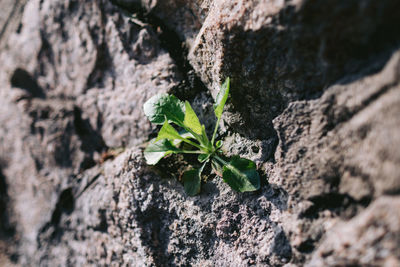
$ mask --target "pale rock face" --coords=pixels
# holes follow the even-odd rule
[[[170,0],[166,1],[122,0],[106,1],[40,0],[20,1],[2,0],[0,15],[0,265],[83,266],[315,266],[359,265],[400,266],[399,172],[400,160],[400,97],[399,2],[394,0],[374,1],[312,1]],[[231,94],[219,134],[225,140],[223,150],[229,156],[236,154],[256,161],[263,184],[258,192],[241,194],[233,192],[218,176],[210,175],[199,196],[189,197],[185,194],[177,170],[184,163],[180,157],[163,160],[156,168],[147,166],[141,153],[146,143],[157,130],[145,119],[142,104],[155,93],[170,92],[190,101],[210,132],[215,122],[211,103],[220,83],[229,76],[232,82]]]
[[[345,222],[339,223],[328,232],[326,237],[314,255],[308,266],[330,266],[345,265],[351,263],[362,265],[368,265],[372,263],[382,266],[396,266],[400,264],[399,259],[394,255],[399,255],[398,238],[400,230],[399,224],[400,220],[399,215],[395,210],[400,208],[400,199],[397,197],[390,197],[389,196],[379,198],[364,211],[349,222]]]
[[[201,29],[190,49],[189,60],[203,81],[210,89],[213,96],[215,96],[219,85],[228,75],[232,81],[232,113],[225,118],[234,130],[252,138],[265,139],[273,135],[271,121],[282,112],[289,102],[296,100],[316,98],[328,87],[343,77],[359,72],[373,61],[378,65],[380,58],[387,58],[391,55],[382,51],[392,51],[392,44],[398,43],[398,38],[392,35],[396,31],[393,26],[398,20],[392,11],[398,4],[393,1],[373,1],[340,3],[333,1],[214,1],[214,5],[203,24]]]

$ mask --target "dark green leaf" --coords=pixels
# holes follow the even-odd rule
[[[163,139],[168,139],[172,140],[179,139],[184,139],[180,135],[175,129],[175,128],[171,126],[168,122],[169,121],[165,121],[163,125],[158,134],[156,141]]]
[[[201,135],[202,131],[202,128],[199,120],[193,109],[188,101],[185,101],[185,110],[184,125],[189,128],[194,132],[200,135]]]
[[[172,153],[177,153],[181,151],[176,147],[167,139],[162,139],[156,142],[154,138],[144,151],[144,156],[146,160],[147,164],[151,165],[155,164],[165,156]]]
[[[218,94],[217,95],[214,107],[215,114],[218,119],[221,117],[225,104],[227,100],[230,88],[230,78],[228,77],[222,85],[220,90]]]
[[[198,160],[201,164],[202,163],[208,160],[210,156],[210,154],[201,154],[198,156]]]
[[[147,116],[152,123],[157,124],[163,124],[166,119],[177,124],[178,125],[182,126],[184,120],[185,114],[185,104],[173,95],[163,94],[157,94],[149,99],[143,106],[145,115]]]
[[[204,168],[205,164],[204,163],[200,169],[193,169],[185,172],[183,176],[184,187],[185,191],[189,196],[193,196],[197,195],[200,191],[201,185],[201,174]]]
[[[194,196],[200,192],[201,183],[201,179],[198,172],[198,169],[191,169],[193,170],[186,171],[183,176],[184,188],[186,193],[190,196]]]
[[[232,189],[239,192],[254,191],[260,189],[260,178],[258,173],[256,169],[255,163],[250,160],[244,159],[237,156],[234,156],[229,163],[223,167],[223,177],[224,181],[230,185]]]

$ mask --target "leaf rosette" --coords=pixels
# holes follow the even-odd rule
[[[164,157],[173,153],[194,154],[198,154],[198,160],[202,165],[198,168],[192,169],[185,172],[183,176],[184,188],[188,195],[193,196],[199,193],[201,189],[202,173],[206,165],[210,162],[213,170],[217,175],[222,176],[223,180],[234,190],[240,192],[254,191],[260,189],[260,178],[255,163],[250,160],[234,156],[228,161],[223,157],[221,152],[222,140],[215,141],[223,110],[228,98],[230,86],[230,80],[228,77],[222,85],[215,102],[214,106],[214,112],[217,120],[211,140],[209,140],[205,130],[205,126],[201,124],[196,114],[188,101],[184,102],[172,95],[166,94],[159,94],[152,97],[144,104],[144,112],[151,122],[155,124],[162,125],[157,137],[151,141],[144,151],[144,156],[148,165],[155,165]],[[181,143],[187,144],[194,149],[183,149]],[[175,127],[184,128],[180,133]]]

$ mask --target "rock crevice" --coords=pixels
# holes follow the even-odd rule
[[[310,1],[174,0],[158,1],[136,0],[61,1],[39,0],[20,1],[0,0],[4,7],[0,21],[0,204],[0,264],[55,266],[101,266],[118,265],[141,266],[332,266],[362,265],[399,266],[400,219],[397,215],[400,178],[398,174],[400,137],[400,57],[398,1]],[[215,121],[211,104],[219,85],[227,76],[232,78],[232,90],[219,135],[225,140],[223,149],[227,156],[237,155],[256,161],[262,180],[261,190],[252,193],[236,194],[218,177],[210,175],[199,196],[189,197],[185,194],[172,157],[153,167],[147,166],[141,152],[156,129],[147,120],[142,111],[142,104],[154,94],[168,92],[190,101],[208,130],[213,128]]]

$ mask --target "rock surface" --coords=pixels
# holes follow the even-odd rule
[[[293,1],[274,0],[246,1],[242,0],[232,1],[220,1],[216,0],[192,46],[189,56],[191,64],[215,97],[219,85],[226,76],[232,77],[232,108],[235,112],[225,118],[236,131],[253,138],[266,138],[274,134],[270,123],[292,100],[317,98],[325,89],[345,76],[358,72],[372,62],[376,64],[375,68],[382,67],[377,62],[387,60],[391,51],[399,41],[399,29],[393,25],[400,24],[400,19],[394,11],[400,7],[398,2],[394,1]],[[260,126],[259,121],[265,122]]]
[[[0,0],[0,61],[0,264],[23,266],[293,266],[400,266],[400,224],[399,209],[400,177],[397,169],[400,165],[400,75],[399,2],[394,0],[374,1],[310,1],[174,0],[162,1],[132,0],[64,1],[36,0],[22,1]],[[142,104],[151,96],[160,92],[172,92],[190,101],[209,130],[213,127],[212,100],[221,81],[228,76],[232,77],[232,93],[220,132],[227,155],[237,154],[255,161],[262,179],[262,187],[258,192],[240,194],[234,192],[217,176],[210,174],[199,196],[189,197],[185,194],[178,173],[180,158],[169,157],[154,167],[146,166],[141,150],[156,131],[143,115]]]
[[[400,218],[398,213],[393,211],[400,208],[400,202],[398,197],[383,197],[376,201],[367,209],[361,213],[349,223],[340,223],[330,230],[325,239],[314,255],[309,266],[333,266],[350,265],[348,264],[363,266],[369,265],[373,263],[380,266],[397,266],[399,262],[395,255],[399,255],[399,234],[400,230],[399,225]]]

